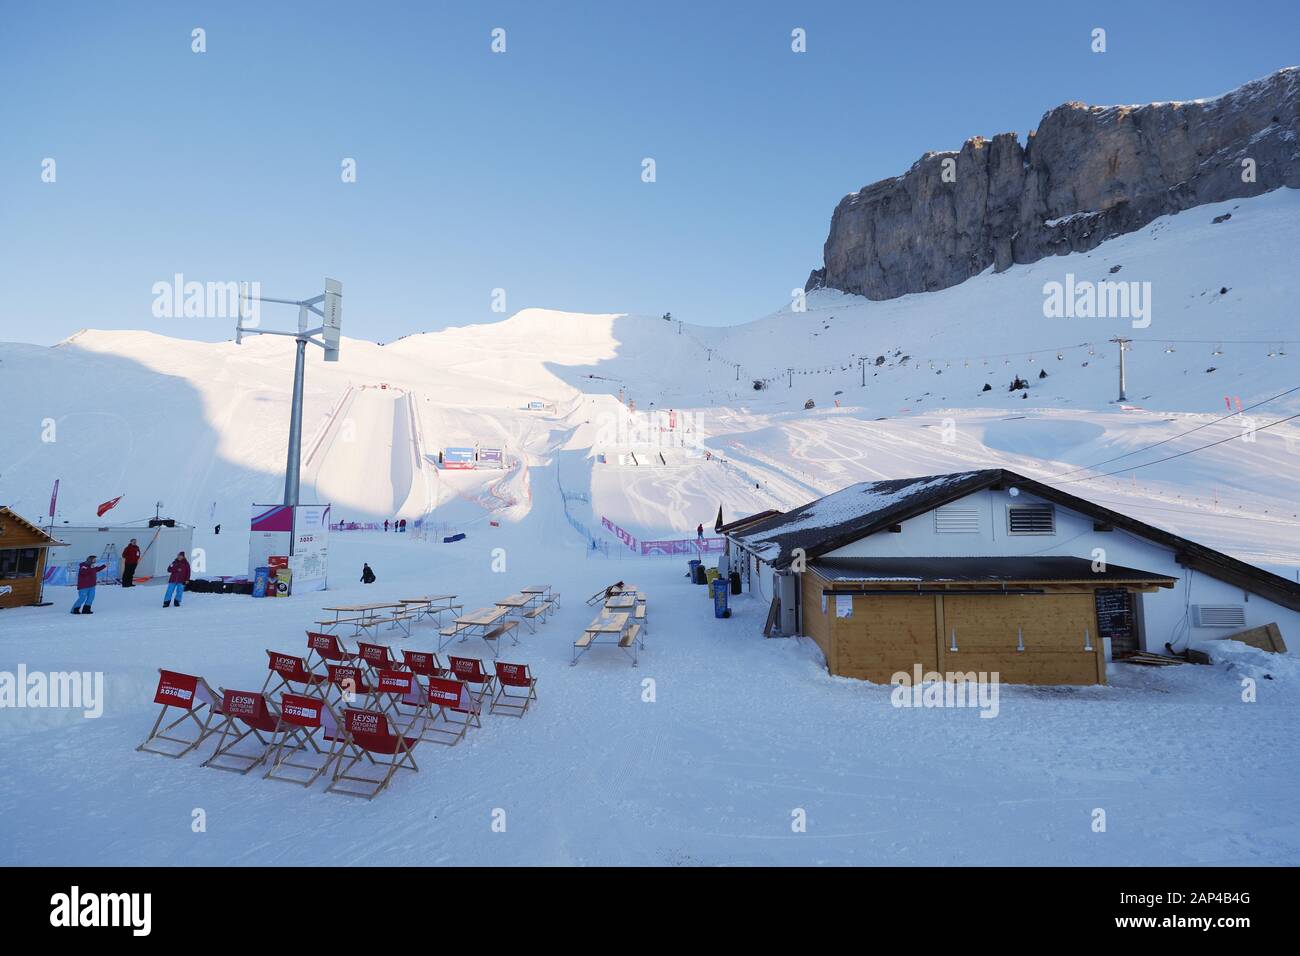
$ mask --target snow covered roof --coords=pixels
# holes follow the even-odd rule
[[[828,558],[821,559],[810,566],[824,580],[836,583],[866,583],[1047,582],[1082,581],[1110,586],[1122,584],[1173,586],[1176,579],[1166,575],[1109,564],[1103,570],[1095,571],[1090,560],[1080,557],[1031,555],[1027,556]]]
[[[789,567],[794,549],[800,548],[811,559],[909,516],[988,485],[988,479],[997,479],[1003,472],[999,469],[954,474],[858,483],[799,507],[747,527],[733,537],[745,548],[778,568]]]
[[[1096,523],[1125,531],[1170,549],[1179,563],[1295,611],[1300,609],[1300,584],[1213,549],[1014,472],[997,468],[913,478],[859,483],[727,535],[741,547],[781,571],[790,567],[798,548],[809,562],[841,547],[982,489],[1014,487],[1093,519]]]

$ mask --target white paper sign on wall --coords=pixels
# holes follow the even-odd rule
[[[847,618],[852,617],[853,611],[853,599],[852,595],[836,595],[836,616],[839,618]]]

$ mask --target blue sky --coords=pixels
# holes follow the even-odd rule
[[[1130,103],[1213,95],[1299,60],[1300,6],[1293,2],[1073,3],[690,3],[263,3],[10,3],[0,10],[0,340],[52,343],[82,327],[139,328],[214,341],[231,335],[226,319],[154,319],[152,285],[180,273],[196,281],[258,280],[267,296],[313,295],[327,273],[345,282],[345,334],[386,342],[405,333],[502,318],[491,310],[493,288],[505,288],[508,313],[529,306],[674,315],[700,324],[732,324],[779,308],[818,265],[833,205],[847,192],[904,170],[926,150],[956,148],[971,135],[1033,128],[1044,111],[1066,100]],[[1107,53],[1089,51],[1092,28],[1107,29]],[[790,52],[794,27],[807,29],[808,53]],[[506,29],[507,53],[489,51],[492,28]],[[194,27],[206,29],[207,53],[190,52]],[[357,183],[340,181],[345,156],[357,161]],[[657,164],[657,182],[640,181],[645,156]],[[46,157],[57,161],[57,182],[40,181]]]

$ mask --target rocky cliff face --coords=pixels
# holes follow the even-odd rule
[[[1158,217],[1202,204],[1255,195],[1281,187],[1300,188],[1300,68],[1290,67],[1213,99],[1132,106],[1092,107],[1072,102],[1048,111],[1022,148],[1015,133],[969,139],[959,152],[927,153],[903,175],[873,184],[839,201],[824,249],[824,267],[811,273],[807,289],[827,287],[880,299],[953,286],[993,265],[997,271],[1053,255],[1092,249],[1108,238],[1139,229]]]

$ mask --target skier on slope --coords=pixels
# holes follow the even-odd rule
[[[362,583],[368,584],[372,583],[377,579],[373,571],[368,564],[363,562],[363,570],[361,580]]]
[[[95,565],[96,556],[91,554],[78,566],[77,579],[77,587],[78,595],[71,611],[74,614],[92,614],[91,606],[95,597],[97,578],[98,572],[105,570],[105,565]]]
[[[385,532],[388,532],[389,528],[389,522],[386,518],[384,521],[383,527]]]
[[[702,542],[703,538],[703,528],[702,523],[697,526],[697,540]]]
[[[181,607],[181,600],[186,584],[190,578],[190,566],[184,551],[179,551],[175,560],[168,566],[169,578],[165,595],[164,608],[172,606],[174,594],[174,602],[176,607]]]

